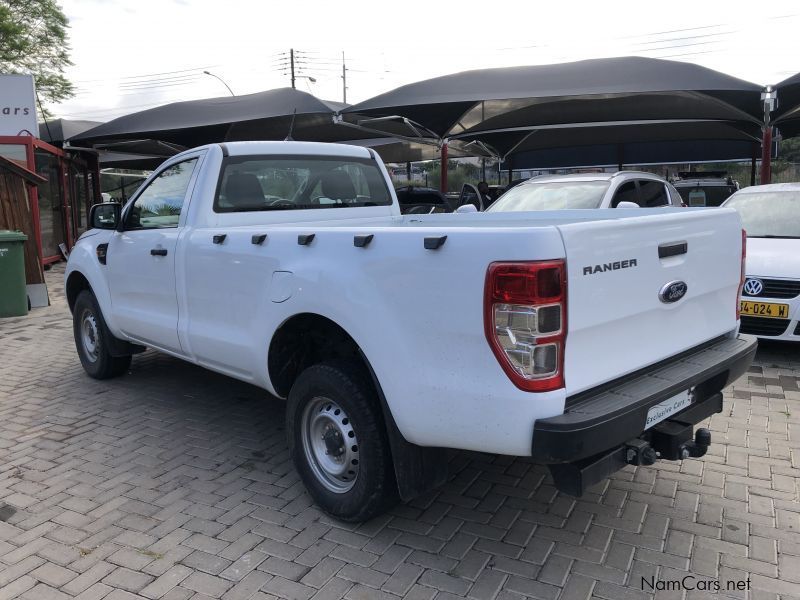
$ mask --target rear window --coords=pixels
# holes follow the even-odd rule
[[[214,203],[214,212],[232,212],[385,206],[393,203],[382,173],[375,162],[369,159],[312,156],[268,157],[245,156],[225,158]]]
[[[732,196],[725,206],[736,209],[740,214],[743,227],[749,237],[800,238],[800,192],[792,191],[777,192],[743,193]]]
[[[608,181],[564,181],[558,182],[525,183],[509,190],[490,206],[487,212],[523,211],[598,208],[609,185]]]
[[[736,191],[734,186],[709,186],[697,185],[695,186],[676,186],[684,202],[690,207],[715,206],[719,206]]]

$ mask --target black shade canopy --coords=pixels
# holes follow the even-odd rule
[[[367,136],[360,132],[348,133],[346,129],[333,126],[332,115],[345,105],[340,103],[323,101],[305,92],[289,88],[282,88],[248,95],[197,100],[173,103],[119,117],[72,138],[72,142],[83,144],[102,143],[109,147],[116,141],[152,139],[188,147],[229,140],[248,139],[284,139],[288,135],[292,116],[296,113],[292,137],[297,140],[310,139],[323,142],[325,137],[348,135],[362,138]]]
[[[39,123],[39,134],[41,139],[49,143],[59,145],[86,131],[88,131],[102,124],[96,121],[57,119]]]
[[[430,79],[404,86],[343,110],[343,114],[348,121],[367,127],[408,135],[409,126],[396,120],[377,120],[400,115],[425,129],[428,135],[442,137],[456,136],[465,132],[503,127],[563,123],[676,118],[709,120],[720,119],[732,122],[759,122],[761,118],[760,86],[694,64],[639,57],[625,57],[589,60],[560,64],[476,70]]]
[[[756,142],[760,141],[760,126],[755,123],[731,123],[719,121],[663,119],[636,121],[637,120],[558,124],[508,130],[480,131],[465,134],[456,141],[479,140],[502,156],[535,150],[614,144],[621,145],[649,142],[685,142],[702,146],[709,141],[722,142],[727,141]],[[673,156],[668,162],[684,160],[679,156]],[[750,158],[752,153],[747,144],[748,152],[741,158]],[[630,155],[627,162],[638,160],[636,156]],[[714,158],[709,156],[706,160]]]
[[[100,150],[98,154],[98,160],[100,168],[117,168],[143,170],[154,170],[166,159],[162,156],[142,155],[128,152],[122,153]]]
[[[725,122],[709,121],[654,120],[641,122],[629,121],[559,125],[529,130],[521,140],[513,136],[514,132],[482,133],[483,141],[504,151],[514,142],[513,154],[505,164],[505,169],[512,165],[514,169],[546,169],[604,165],[628,165],[707,161],[742,160],[751,159],[760,144],[760,127],[756,123],[734,128]]]
[[[654,142],[634,142],[610,144],[602,143],[572,146],[533,149],[516,152],[502,164],[502,169],[512,168],[517,170],[536,169],[557,169],[566,168],[626,165],[624,166],[716,161],[739,161],[752,158],[753,154],[761,151],[758,142],[729,140],[679,140],[667,141]]]
[[[777,93],[778,105],[773,114],[774,123],[779,129],[784,137],[792,137],[800,135],[800,72],[793,76],[779,83],[775,86]]]

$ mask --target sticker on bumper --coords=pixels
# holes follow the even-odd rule
[[[646,417],[645,430],[650,428],[674,414],[682,410],[691,404],[690,390],[686,390],[669,399],[665,400],[649,409]]]

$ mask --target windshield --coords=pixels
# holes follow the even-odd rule
[[[800,191],[782,191],[776,192],[745,193],[732,196],[725,206],[736,209],[740,214],[744,228],[747,233],[748,237],[763,237],[800,238]]]
[[[232,212],[382,206],[390,205],[392,200],[384,178],[376,162],[368,159],[315,156],[269,157],[246,156],[226,158],[214,204],[214,212]]]
[[[609,185],[609,181],[553,181],[537,183],[532,182],[519,185],[509,190],[490,206],[487,212],[499,212],[598,208]]]

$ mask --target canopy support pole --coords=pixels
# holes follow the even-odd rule
[[[751,167],[750,176],[750,185],[752,186],[756,185],[756,169],[758,154],[758,145],[755,141],[752,145]]]
[[[762,155],[760,175],[760,184],[762,185],[771,183],[771,160],[772,138],[772,126],[766,125],[763,132],[762,147]]]
[[[448,146],[447,142],[444,142],[441,147],[440,162],[440,190],[443,194],[447,192],[448,180]]]
[[[763,102],[764,112],[762,147],[762,157],[760,179],[760,184],[762,185],[771,183],[771,174],[772,130],[770,114],[774,107],[776,95],[771,86],[767,86],[760,96]]]

